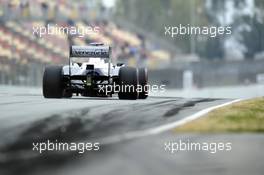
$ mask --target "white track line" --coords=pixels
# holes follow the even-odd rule
[[[185,124],[188,122],[192,121],[205,115],[206,114],[207,114],[213,110],[241,101],[241,99],[237,99],[223,104],[207,108],[200,111],[196,113],[186,117],[180,120],[176,121],[172,123],[167,124],[141,131],[136,131],[114,136],[112,136],[102,139],[100,143],[103,144],[111,144],[122,141],[127,140],[153,135],[162,133],[163,132],[170,130],[174,128]]]

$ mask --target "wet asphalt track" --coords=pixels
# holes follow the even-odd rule
[[[115,98],[89,98],[75,97],[71,99],[44,99],[39,92],[30,93],[19,89],[0,93],[0,140],[0,174],[115,174],[129,174],[133,175],[142,174],[247,174],[263,174],[264,170],[260,162],[264,160],[263,153],[257,151],[263,148],[263,135],[238,135],[179,135],[171,131],[156,135],[128,140],[122,140],[122,136],[129,133],[148,129],[180,120],[203,109],[230,101],[226,99],[207,99],[199,98],[189,99],[173,97],[151,97],[146,100],[126,101]],[[231,152],[223,152],[214,154],[201,152],[182,152],[172,155],[164,151],[164,142],[182,138],[199,141],[212,141],[232,142],[234,146]],[[101,142],[100,151],[81,154],[74,152],[46,152],[41,154],[32,151],[32,142],[41,142],[49,139],[65,142]],[[120,137],[119,141],[104,143],[105,140],[114,137]],[[241,159],[247,155],[247,159]]]

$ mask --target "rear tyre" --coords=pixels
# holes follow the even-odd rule
[[[62,67],[60,66],[48,66],[50,67],[46,67],[44,72],[43,79],[43,96],[46,98],[62,98],[63,96],[63,84]]]
[[[141,99],[146,99],[148,96],[148,89],[147,85],[148,81],[148,72],[146,68],[139,68],[138,71],[138,81],[140,86],[141,86],[139,91],[139,95],[138,98]]]
[[[128,67],[121,67],[119,71],[119,85],[120,87],[118,95],[119,99],[125,99],[134,100],[138,98],[137,88],[138,80],[138,72],[136,68]]]

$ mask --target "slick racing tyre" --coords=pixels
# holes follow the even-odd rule
[[[134,100],[138,98],[137,88],[138,80],[138,73],[136,68],[128,67],[121,67],[119,71],[119,91],[118,95],[119,99],[125,99]]]
[[[148,81],[148,73],[146,68],[139,68],[138,71],[138,80],[140,88],[138,90],[139,95],[138,98],[141,99],[146,99],[148,96],[148,89],[147,85]]]
[[[50,67],[46,67],[44,72],[43,79],[43,96],[46,98],[62,98],[63,96],[63,84],[62,67],[60,66],[48,66]]]

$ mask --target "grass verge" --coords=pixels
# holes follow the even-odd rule
[[[224,107],[214,110],[206,115],[196,120],[190,122],[182,126],[173,129],[177,132],[195,132],[200,133],[207,132],[205,133],[230,132],[264,132],[264,98],[257,98],[243,101]]]

